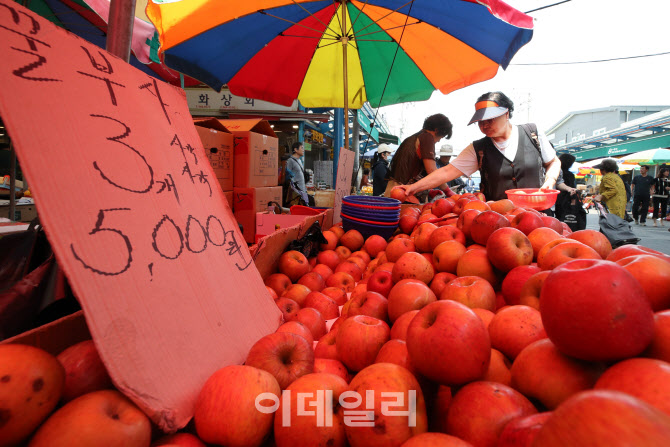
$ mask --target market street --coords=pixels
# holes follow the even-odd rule
[[[653,221],[650,216],[647,220],[647,226],[635,225],[634,222],[631,226],[636,235],[641,238],[639,245],[657,250],[666,254],[670,254],[670,232],[667,231],[670,226],[670,222],[666,221],[664,227],[653,227]],[[598,215],[595,210],[589,210],[587,217],[587,229],[599,230]]]

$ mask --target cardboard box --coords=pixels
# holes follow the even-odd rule
[[[14,216],[9,217],[9,205],[0,206],[0,217],[10,218],[10,220],[21,222],[30,222],[37,217],[37,210],[35,204],[18,205],[18,203],[15,207],[15,211]]]
[[[281,229],[290,227],[302,224],[309,215],[276,214],[268,212],[259,212],[256,216],[255,238],[254,243],[257,243],[259,239],[267,236]]]
[[[213,119],[199,120],[194,122],[197,132],[200,137],[206,153],[218,181],[223,191],[232,191],[234,175],[233,135],[219,120],[212,118]]]
[[[249,188],[278,186],[279,179],[278,166],[278,140],[268,121],[257,119],[241,120],[219,120],[227,129],[233,133],[234,139],[234,187]]]
[[[272,186],[274,187],[250,188],[241,188],[235,187],[233,191],[233,213],[238,222],[242,227],[243,234],[245,239],[248,243],[255,243],[256,213],[266,211],[269,203],[273,201],[281,204],[282,194],[282,186]]]

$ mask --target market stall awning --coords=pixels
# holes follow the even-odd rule
[[[576,161],[592,160],[597,158],[608,157],[630,154],[646,150],[670,147],[670,130],[645,137],[632,139],[618,143],[604,146],[595,149],[573,152],[572,155],[576,156]]]
[[[379,143],[393,144],[398,145],[400,144],[399,139],[397,136],[381,132],[379,132]]]

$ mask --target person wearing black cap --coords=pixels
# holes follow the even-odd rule
[[[557,183],[557,187],[560,191],[555,206],[555,217],[562,222],[565,220],[565,216],[566,210],[572,200],[572,196],[576,194],[576,180],[574,174],[569,171],[577,158],[573,155],[568,153],[564,153],[559,156],[563,181],[562,183]]]
[[[604,201],[610,213],[619,216],[624,220],[627,200],[625,188],[622,180],[618,173],[618,165],[614,159],[605,159],[593,168],[599,169],[603,175],[599,188],[599,193],[592,198],[597,201]]]
[[[510,122],[514,108],[513,102],[501,92],[489,92],[479,97],[475,105],[476,110],[469,124],[476,122],[485,137],[472,143],[466,148],[448,165],[410,185],[402,186],[406,194],[411,195],[452,180],[463,175],[469,176],[479,169],[481,176],[481,189],[487,200],[498,200],[507,198],[505,191],[509,189],[522,188],[533,188],[550,189],[554,187],[559,175],[561,165],[555,151],[544,134],[538,131],[535,125],[531,124],[516,126]]]
[[[436,114],[425,118],[422,130],[405,139],[398,148],[391,162],[386,191],[384,195],[389,196],[392,188],[399,185],[405,185],[413,183],[425,175],[430,174],[438,169],[435,160],[435,144],[445,137],[449,139],[452,135],[452,124],[444,114]],[[433,187],[439,186],[448,195],[454,195],[445,182],[434,184]]]

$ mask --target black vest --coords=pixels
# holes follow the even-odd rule
[[[543,182],[543,163],[540,151],[534,144],[522,127],[518,125],[518,148],[514,161],[510,162],[495,146],[490,138],[486,137],[473,142],[481,175],[481,189],[487,200],[499,200],[507,198],[506,190],[518,188],[539,188]]]

